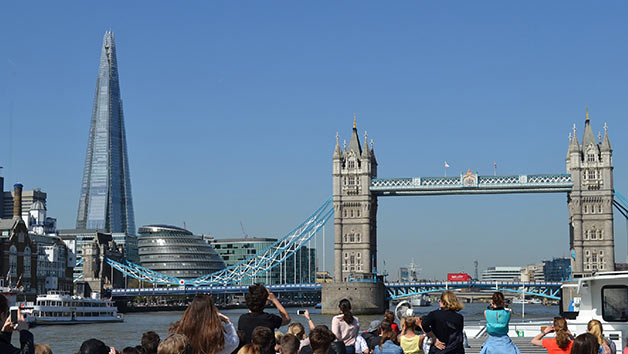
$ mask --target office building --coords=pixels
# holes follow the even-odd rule
[[[283,262],[264,274],[243,281],[242,284],[264,283],[269,284],[300,283],[312,283],[316,281],[316,255],[314,249],[310,249],[304,246]],[[227,267],[231,266],[262,253],[269,248],[274,246],[278,239],[251,237],[244,238],[215,239],[211,244],[216,251],[223,259]]]
[[[109,30],[104,37],[99,68],[92,116],[76,223],[76,229],[86,230],[91,229],[111,233],[119,233],[136,235],[132,198],[129,168],[122,103],[119,86],[115,42],[113,33]]]
[[[148,225],[138,228],[138,250],[141,265],[154,271],[184,279],[191,279],[219,271],[225,268],[225,264],[221,258],[203,238],[185,229],[168,225]]]
[[[521,271],[522,267],[516,266],[498,266],[494,267],[489,267],[482,273],[481,280],[484,281],[520,281],[521,277]]]

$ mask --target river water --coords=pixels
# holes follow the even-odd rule
[[[74,353],[78,351],[82,342],[91,338],[97,338],[121,351],[124,347],[139,345],[143,332],[156,331],[163,340],[167,335],[167,330],[170,323],[179,320],[183,312],[153,312],[151,313],[130,313],[125,315],[125,321],[121,323],[88,324],[65,326],[61,325],[51,326],[39,326],[32,329],[36,343],[46,343],[51,345],[53,352],[57,354]],[[554,316],[558,315],[558,306],[547,306],[536,304],[526,304],[525,309],[525,320],[538,320],[547,319],[548,323]],[[486,303],[465,304],[465,309],[461,311],[465,318],[465,325],[478,324],[483,318],[483,312],[486,307]],[[332,316],[325,316],[320,314],[320,310],[309,308],[312,320],[316,325],[323,324],[330,326]],[[237,321],[240,315],[248,311],[244,309],[222,311],[237,325]],[[362,331],[369,327],[370,321],[383,318],[380,316],[363,316],[359,316]],[[293,320],[302,323],[307,329],[307,323],[303,317],[296,315],[296,308],[287,309]],[[521,305],[513,305],[512,321],[521,321]],[[415,312],[419,315],[426,314],[438,307],[434,305],[427,307],[414,307]],[[19,347],[19,336],[16,332],[12,339],[13,344]],[[276,309],[267,309],[267,312],[277,313]],[[281,328],[284,332],[286,327]]]

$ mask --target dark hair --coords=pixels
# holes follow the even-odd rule
[[[97,339],[92,338],[85,341],[82,344],[79,351],[79,354],[109,354],[110,348],[105,345],[105,343]]]
[[[599,349],[598,341],[595,335],[589,333],[585,333],[578,336],[574,339],[571,351],[571,354],[597,354]]]
[[[224,348],[225,340],[225,330],[218,315],[216,307],[210,295],[206,294],[197,294],[184,313],[176,330],[176,334],[182,334],[186,336],[195,353],[202,353],[213,354],[220,351]]]
[[[492,296],[492,301],[495,309],[504,309],[505,305],[505,303],[504,296],[502,292],[494,292]]]
[[[382,345],[388,340],[391,340],[393,343],[398,345],[397,336],[395,332],[391,329],[387,329],[382,331],[381,339],[380,342],[379,347],[380,345],[380,350],[382,349]]]
[[[0,314],[8,314],[9,310],[8,300],[4,295],[0,294]]]
[[[128,346],[130,347],[126,347],[122,350],[122,354],[141,354],[139,350],[135,347],[134,347]]]
[[[385,320],[381,322],[380,327],[380,332],[388,331],[388,330],[392,331],[392,323],[387,320]]]
[[[385,320],[391,322],[389,323],[394,323],[395,321],[395,316],[393,312],[389,310],[386,310],[384,314],[384,318]]]
[[[248,308],[251,312],[256,313],[262,313],[265,306],[268,298],[268,292],[263,284],[255,284],[250,286],[245,296],[245,300]]]
[[[160,338],[158,334],[157,333],[153,331],[149,331],[149,332],[144,333],[141,340],[141,345],[145,350],[146,354],[156,354],[160,342]]]
[[[313,352],[317,354],[323,354],[327,353],[332,342],[336,340],[336,336],[324,325],[319,325],[314,328],[309,334],[310,344]]]
[[[284,354],[297,354],[298,351],[300,346],[300,340],[294,335],[289,333],[284,335],[281,339],[280,343],[281,353]]]
[[[347,299],[343,299],[339,302],[339,306],[340,310],[343,314],[343,319],[347,324],[351,324],[354,322],[354,318],[351,312],[351,304],[349,300]]]
[[[266,352],[273,345],[275,341],[275,337],[273,332],[270,328],[262,326],[257,326],[253,331],[251,337],[251,344],[258,347],[262,352]]]

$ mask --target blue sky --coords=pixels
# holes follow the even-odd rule
[[[445,159],[450,165],[449,175],[470,170],[489,175],[496,160],[499,174],[564,173],[569,131],[575,122],[581,135],[586,105],[590,106],[591,121],[596,134],[607,121],[614,152],[616,189],[628,195],[628,145],[622,135],[627,131],[628,41],[627,4],[623,2],[541,1],[512,2],[358,1],[321,2],[243,1],[163,3],[121,1],[57,3],[43,2],[4,2],[0,7],[0,160],[7,185],[19,180],[29,189],[39,187],[48,193],[48,209],[62,228],[74,227],[102,37],[107,28],[115,31],[137,225],[163,223],[186,225],[193,231],[223,237],[241,236],[240,220],[249,235],[281,237],[331,195],[331,160],[336,132],[348,139],[354,112],[358,117],[358,129],[374,139],[380,177],[441,176]],[[379,261],[391,273],[414,258],[426,277],[442,277],[449,271],[473,271],[473,259],[479,259],[481,269],[493,265],[519,265],[568,254],[568,214],[565,194],[381,198],[378,216]],[[616,212],[616,252],[619,260],[626,259],[626,225]],[[332,227],[327,229],[327,242],[332,240]],[[330,270],[332,256],[325,257]]]

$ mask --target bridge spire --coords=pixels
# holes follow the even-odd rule
[[[353,151],[357,156],[361,156],[362,152],[362,148],[360,142],[357,130],[356,120],[356,116],[354,113],[354,121],[352,133],[349,144],[348,151]]]
[[[339,142],[339,135],[337,131],[336,136],[336,143],[333,156],[335,158],[340,158],[341,156],[341,150]]]
[[[594,145],[597,149],[597,142],[595,138],[595,135],[591,127],[589,116],[588,106],[587,105],[586,112],[586,116],[584,132],[583,137],[583,141],[581,146],[582,150],[588,149],[590,145]]]
[[[612,151],[610,142],[607,131],[608,127],[606,123],[604,125],[604,136],[601,145],[601,151],[605,152],[609,152]]]

